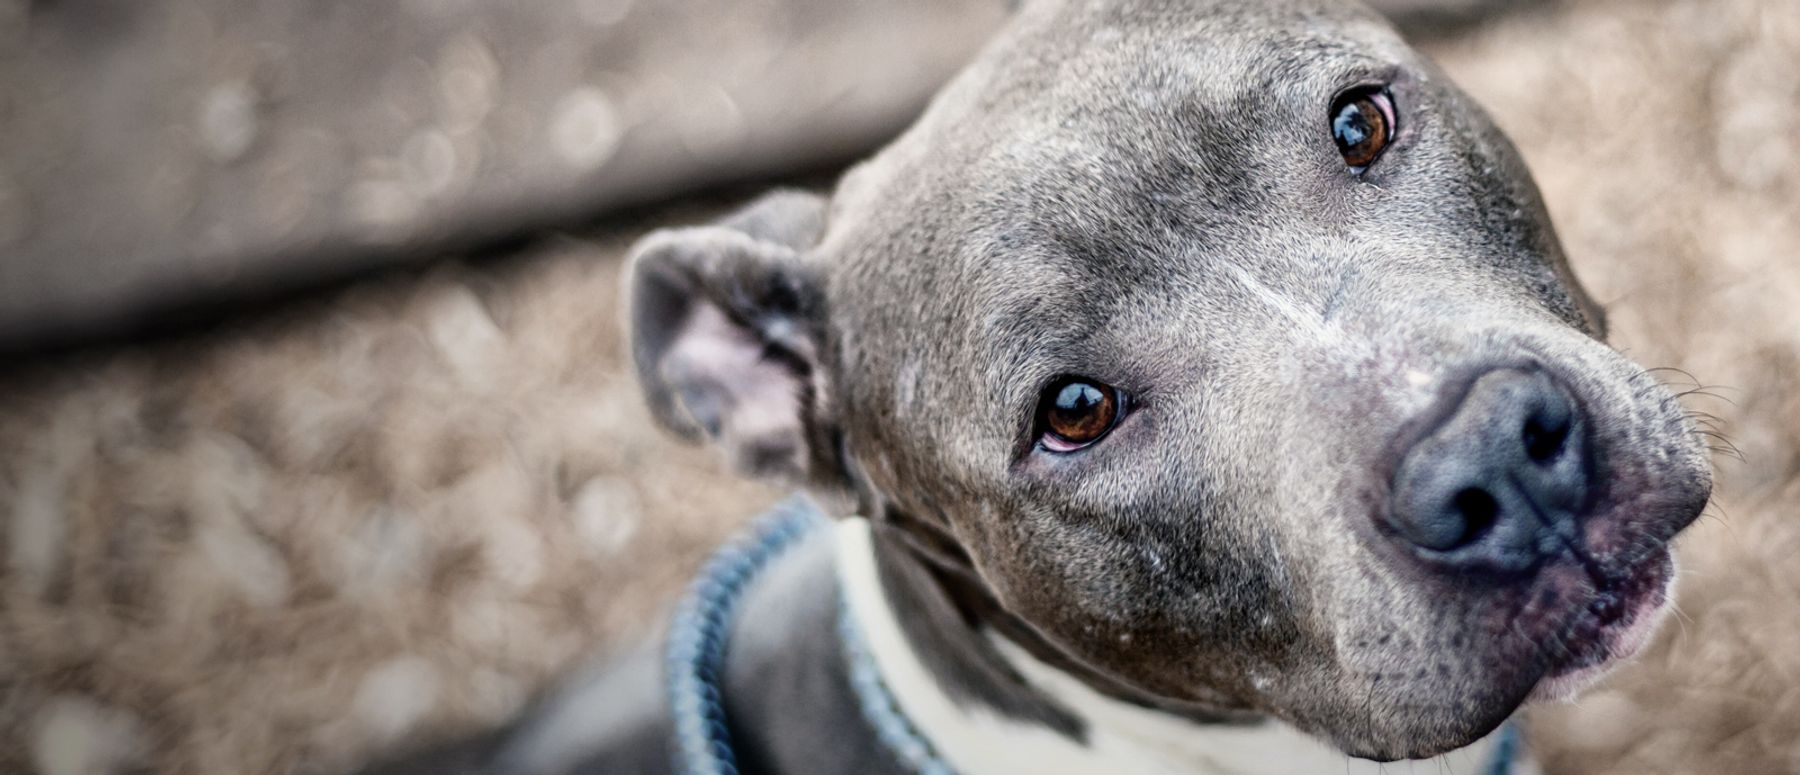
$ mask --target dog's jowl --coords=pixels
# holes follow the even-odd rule
[[[1571,696],[1644,644],[1666,606],[1673,565],[1667,542],[1706,505],[1711,481],[1702,446],[1671,393],[1604,342],[1604,319],[1571,275],[1526,169],[1487,116],[1366,8],[1321,0],[1033,0],[902,138],[843,177],[830,197],[777,192],[719,224],[654,233],[635,250],[629,299],[634,353],[651,409],[671,431],[718,445],[744,472],[808,489],[835,519],[795,515],[724,553],[661,642],[567,690],[466,760],[510,772],[1336,772],[1396,759],[1430,759],[1453,772],[1523,771],[1513,716],[1527,702]]]

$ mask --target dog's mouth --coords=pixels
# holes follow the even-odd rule
[[[1544,641],[1541,656],[1545,670],[1526,702],[1567,700],[1594,683],[1619,664],[1637,654],[1649,642],[1668,607],[1674,576],[1674,560],[1666,549],[1620,573],[1601,574],[1585,566],[1596,586],[1585,606],[1570,616],[1560,629]],[[1530,616],[1529,607],[1521,616]]]

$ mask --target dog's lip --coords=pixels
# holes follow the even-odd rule
[[[1664,549],[1626,573],[1612,577],[1619,580],[1603,587],[1567,623],[1546,646],[1545,670],[1526,702],[1566,700],[1586,688],[1647,645],[1668,606],[1674,575],[1673,557]]]

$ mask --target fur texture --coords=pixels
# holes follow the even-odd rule
[[[942,629],[904,613],[916,648],[943,648],[933,630],[987,627],[1100,692],[1177,713],[1274,718],[1363,759],[1426,759],[1470,744],[1503,723],[1527,697],[1567,697],[1647,641],[1671,575],[1665,541],[1700,515],[1712,488],[1704,444],[1673,393],[1602,342],[1603,318],[1572,278],[1524,162],[1481,110],[1364,7],[1320,0],[1044,0],[1028,3],[902,137],[844,175],[815,244],[782,242],[733,225],[657,233],[641,242],[632,259],[633,350],[653,406],[682,409],[739,460],[782,449],[789,479],[853,492],[857,513],[895,535],[892,560],[933,569],[919,596],[952,598],[964,615]],[[1070,378],[1117,386],[1122,407],[1105,437],[1073,453],[1049,442],[1045,391]],[[1332,104],[1369,87],[1393,98],[1393,139],[1383,159],[1354,162],[1331,143]],[[1421,506],[1453,533],[1428,545],[1394,524]],[[1494,414],[1496,396],[1525,390],[1556,413]],[[817,223],[816,212],[765,199],[748,210]],[[1528,453],[1523,439],[1549,438],[1552,446]]]
[[[767,500],[764,491],[730,484],[710,461],[654,438],[615,348],[616,242],[558,244],[502,269],[453,270],[367,284],[321,304],[212,336],[8,371],[0,421],[0,493],[6,514],[0,583],[2,771],[111,772],[139,763],[161,771],[336,771],[371,750],[493,722],[592,644],[642,630],[704,549]],[[1800,495],[1800,222],[1800,140],[1800,8],[1785,0],[1622,0],[1571,4],[1502,21],[1430,52],[1497,118],[1530,160],[1578,273],[1611,313],[1614,342],[1644,364],[1683,368],[1730,402],[1691,394],[1688,406],[1718,416],[1744,459],[1719,454],[1716,516],[1684,538],[1681,610],[1643,660],[1576,704],[1538,713],[1533,738],[1553,772],[1784,772],[1800,768],[1800,587],[1800,525],[1792,517]]]

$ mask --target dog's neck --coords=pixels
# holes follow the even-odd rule
[[[884,683],[915,730],[954,771],[968,775],[1015,772],[1274,773],[1325,772],[1380,773],[1383,765],[1349,757],[1279,721],[1223,716],[1208,723],[1189,714],[1174,714],[1106,694],[992,630],[962,625],[962,632],[949,632],[961,622],[953,606],[931,582],[924,567],[905,558],[906,550],[876,534],[866,519],[847,519],[838,524],[837,564],[846,603]],[[1430,772],[1481,772],[1489,757],[1492,738],[1421,764]]]

